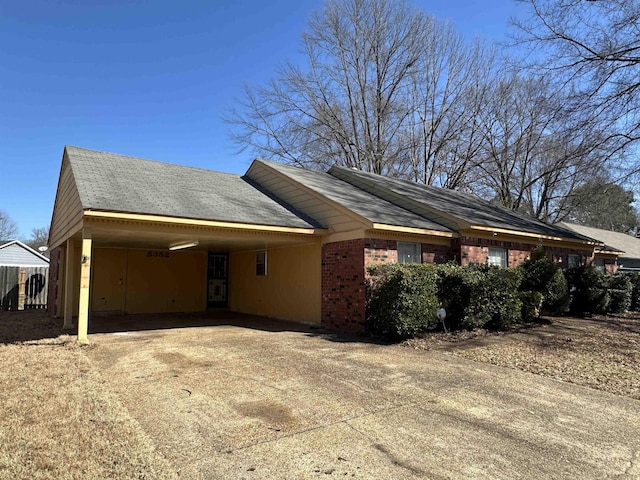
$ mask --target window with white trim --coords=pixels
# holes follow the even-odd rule
[[[497,247],[489,247],[488,252],[488,258],[487,262],[489,265],[493,265],[504,268],[507,267],[508,262],[507,261],[507,251],[505,248]]]
[[[581,259],[580,255],[574,254],[569,254],[568,257],[568,268],[573,268],[577,267],[581,265]]]
[[[604,258],[596,258],[595,261],[595,266],[596,270],[598,270],[602,272],[605,272],[605,262]]]
[[[267,254],[266,250],[256,252],[256,276],[267,276]]]
[[[398,263],[421,263],[421,243],[397,242]]]

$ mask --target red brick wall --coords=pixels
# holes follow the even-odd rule
[[[394,262],[398,262],[397,247],[397,240],[365,239],[364,247],[365,263],[365,268],[371,265],[376,264]],[[435,245],[426,243],[421,243],[421,249],[422,263],[445,263],[453,258],[450,246]]]
[[[483,264],[487,262],[489,247],[499,247],[507,249],[508,257],[508,267],[514,267],[520,265],[529,257],[531,253],[538,245],[519,242],[512,242],[500,240],[484,239],[468,237],[462,237],[460,248],[460,264],[465,265],[473,263],[478,263]],[[550,255],[553,260],[560,263],[563,268],[566,268],[568,264],[568,254],[574,254],[581,255],[583,264],[588,262],[590,253],[582,250],[554,247],[545,247],[545,251]]]
[[[433,263],[440,264],[445,263],[454,259],[451,246],[434,245],[430,244],[422,243],[421,254],[422,252],[422,263]]]
[[[322,324],[328,328],[347,333],[364,333],[366,326],[366,269],[369,265],[397,262],[397,241],[378,239],[357,239],[353,240],[325,244],[322,249],[322,288],[321,312]],[[422,262],[427,263],[443,263],[451,258],[451,247],[426,244],[422,244]]]
[[[49,316],[53,317],[58,315],[57,295],[58,291],[58,284],[61,256],[61,251],[60,247],[50,250],[50,257],[48,285],[47,309]]]
[[[346,333],[364,333],[365,329],[366,311],[365,265],[364,254],[364,238],[325,244],[322,248],[321,312],[322,324],[328,328]]]
[[[364,264],[365,268],[375,264],[389,263],[398,262],[397,247],[397,242],[394,240],[368,239],[364,239]]]
[[[614,275],[617,271],[617,264],[615,260],[613,259],[605,259],[605,274],[610,275]]]

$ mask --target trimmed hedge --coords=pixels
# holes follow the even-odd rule
[[[522,321],[522,302],[518,288],[520,281],[517,270],[478,265],[463,267],[453,264],[440,265],[422,264],[385,264],[369,267],[370,279],[368,293],[368,326],[371,333],[395,339],[405,339],[440,327],[436,314],[437,310],[441,305],[447,311],[446,326],[453,330],[479,328],[502,328]]]
[[[450,266],[443,268],[438,291],[441,301],[447,312],[447,325],[453,329],[470,329],[483,327],[492,328],[503,328],[518,322],[522,321],[522,303],[519,297],[519,278],[516,272],[510,269],[503,269],[481,265],[472,265],[468,267]]]
[[[549,259],[545,256],[536,256],[532,254],[531,259],[526,260],[518,267],[522,273],[522,277],[521,290],[526,291],[539,292],[543,297],[541,308],[543,312],[554,315],[562,314],[567,312],[569,308],[571,299],[569,293],[567,281],[563,272],[559,265]]]
[[[370,267],[369,272],[372,277],[369,288],[368,315],[369,327],[372,333],[395,339],[405,339],[426,331],[436,329],[438,322],[436,312],[439,305],[437,293],[438,266],[428,264],[384,264]]]
[[[591,265],[583,265],[566,270],[566,274],[572,298],[571,303],[570,312],[575,315],[596,314],[603,314],[608,312],[608,306],[610,299],[606,286],[604,273],[598,270]]]
[[[542,293],[535,291],[520,291],[520,299],[522,303],[522,320],[525,322],[531,322],[538,318],[539,318],[544,298]]]
[[[394,339],[404,339],[441,327],[437,315],[437,308],[444,307],[447,313],[446,326],[452,330],[482,328],[501,329],[522,321],[529,322],[539,317],[541,311],[556,314],[570,312],[577,315],[592,314],[621,313],[640,304],[640,275],[619,274],[607,276],[591,266],[581,266],[564,271],[546,257],[532,254],[531,258],[515,269],[504,269],[482,265],[460,266],[452,263],[443,265],[423,264],[387,264],[370,266],[368,270],[370,275],[367,307],[368,327],[371,333]]]
[[[632,286],[631,295],[631,304],[629,309],[633,311],[640,311],[640,273],[624,273],[629,279]]]
[[[609,313],[623,313],[630,310],[632,304],[633,284],[629,275],[623,274],[616,274],[606,278],[606,286],[608,290],[609,300],[607,311]]]

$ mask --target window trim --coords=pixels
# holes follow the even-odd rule
[[[493,247],[488,247],[487,256],[487,264],[491,266],[496,266],[500,268],[508,268],[509,264],[508,253],[508,249],[504,247],[491,246]],[[498,264],[492,263],[491,259],[496,257],[496,255],[491,256],[492,250],[500,252],[500,258],[501,262]],[[504,260],[504,264],[502,264],[502,260]]]
[[[582,260],[581,255],[577,254],[568,254],[567,259],[567,268],[573,268],[578,267],[582,265]],[[576,264],[572,264],[572,259],[576,259],[578,260],[574,263]]]
[[[398,241],[396,247],[397,251],[398,263],[405,264],[422,264],[422,244],[418,242],[406,242]],[[417,256],[417,261],[409,260],[411,261],[404,261],[404,255],[402,258],[400,253],[401,247],[408,247],[411,246],[414,250],[411,254],[412,260],[416,254]]]

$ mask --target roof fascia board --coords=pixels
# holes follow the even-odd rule
[[[329,233],[326,229],[276,226],[255,224],[194,219],[153,215],[103,211],[91,210],[84,210],[84,216],[90,218],[103,218],[127,221],[136,221],[160,223],[193,226],[199,226],[219,228],[229,228],[249,230],[310,235],[321,235]]]
[[[513,230],[501,228],[478,225],[471,225],[468,230],[494,233],[533,238],[541,240],[547,240],[593,246],[599,246],[603,245],[602,243],[595,241],[582,240],[556,236],[534,233],[518,230]]]
[[[378,223],[374,223],[372,229],[375,230],[403,233],[407,233],[423,235],[435,236],[451,238],[458,237],[459,235],[453,232],[447,232],[425,229],[412,227],[408,227],[393,225],[382,224]]]
[[[329,205],[352,218],[362,224],[363,224],[364,228],[372,228],[373,224],[370,220],[356,213],[335,201],[328,198],[276,169],[269,165],[260,158],[254,160],[245,174],[251,178],[250,172],[254,169],[261,168],[265,168],[271,173],[302,190],[315,198]],[[259,184],[264,188],[267,187],[261,184]],[[253,181],[259,182],[252,178]]]

